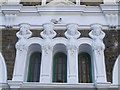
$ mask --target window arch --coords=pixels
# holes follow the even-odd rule
[[[30,82],[39,82],[40,77],[40,73],[41,59],[41,53],[39,52],[35,52],[30,55],[29,65],[28,76],[27,81]]]
[[[66,54],[62,53],[63,52],[59,52],[55,54],[53,60],[53,82],[63,83],[67,82],[67,58]]]
[[[78,71],[79,83],[92,83],[92,74],[91,61],[91,57],[88,53],[84,52],[80,53],[79,52],[78,59]]]

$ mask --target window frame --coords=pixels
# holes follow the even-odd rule
[[[40,78],[40,75],[41,63],[42,53],[41,52],[35,52],[31,53],[31,54],[29,58],[28,70],[27,81],[28,82],[39,82]],[[32,56],[33,58],[34,54],[38,54],[39,53],[40,57],[39,59],[39,63],[40,65],[38,65],[39,67],[38,71],[39,69],[39,74],[38,72],[39,76],[39,80],[38,81],[34,81],[30,80],[31,74],[31,69],[35,67],[32,67]],[[34,63],[35,63],[35,62],[34,61]]]
[[[67,83],[67,55],[64,53],[62,52],[58,52],[54,54],[53,59],[53,63],[52,76],[52,82],[55,83]],[[55,70],[56,65],[55,65],[57,60],[55,60],[57,56],[58,55],[60,54],[64,55],[65,61],[66,59],[65,64],[66,64],[65,67],[65,73],[63,72],[65,75],[61,77],[64,77],[64,81],[62,82],[58,82],[54,79],[56,79],[55,74],[56,73]],[[57,76],[57,78],[58,78],[58,77]]]
[[[92,62],[91,55],[89,53],[85,52],[79,52],[78,56],[78,83],[82,83],[80,80],[80,75],[79,71],[80,71],[79,67],[82,67],[80,66],[79,66],[79,62],[81,59],[80,60],[79,55],[84,55],[88,56],[89,60],[88,58],[89,71],[90,72],[89,75],[90,77],[89,78],[90,82],[85,82],[86,83],[93,83],[93,79],[92,75],[93,77],[92,72]],[[84,82],[83,82],[83,83],[84,83]]]

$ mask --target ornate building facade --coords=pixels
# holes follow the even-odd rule
[[[57,89],[64,89],[97,90],[103,90],[101,89],[109,90],[119,90],[120,81],[119,83],[120,77],[119,78],[120,70],[119,65],[120,61],[119,52],[120,48],[119,43],[119,39],[120,35],[118,18],[119,20],[119,3],[114,0],[99,0],[95,2],[90,1],[78,0],[37,0],[33,2],[29,1],[17,0],[10,0],[6,1],[2,0],[0,7],[0,39],[1,37],[0,44],[1,49],[0,58],[0,89],[12,89],[16,88],[18,89],[25,88],[29,89],[30,88],[34,89],[37,88],[42,89],[46,88],[48,89],[52,88]]]

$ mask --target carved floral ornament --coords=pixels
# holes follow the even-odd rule
[[[103,38],[105,37],[105,34],[102,30],[102,25],[98,24],[92,24],[91,26],[91,30],[92,30],[89,34],[89,35],[93,40],[93,50],[96,50],[100,55],[101,53],[105,48],[105,46],[103,42]]]
[[[42,47],[42,51],[43,49],[46,55],[49,54],[49,51],[52,51],[52,46],[48,44],[43,44]]]
[[[67,49],[70,50],[71,54],[74,54],[78,49],[77,45],[73,44],[75,43],[70,43],[67,45]]]

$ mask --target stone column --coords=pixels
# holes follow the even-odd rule
[[[68,39],[68,43],[67,47],[68,51],[67,53],[67,57],[68,61],[67,59],[68,63],[67,66],[68,70],[66,71],[68,71],[67,74],[68,79],[67,77],[68,83],[70,83],[74,84],[78,83],[78,50],[77,39],[80,35],[80,32],[78,30],[78,25],[76,24],[68,24],[67,27],[67,32],[66,30],[65,35]]]
[[[91,30],[92,30],[89,34],[89,35],[93,40],[92,49],[93,47],[93,52],[94,60],[96,61],[94,61],[96,65],[95,64],[96,68],[97,71],[96,72],[97,74],[96,73],[97,77],[96,75],[96,81],[95,79],[96,83],[106,83],[107,82],[106,75],[105,60],[104,56],[104,52],[105,46],[103,42],[103,38],[105,37],[105,34],[102,30],[102,26],[99,24],[92,24],[91,26]]]
[[[52,81],[52,54],[53,48],[52,41],[53,43],[52,38],[56,36],[56,32],[52,29],[54,28],[53,24],[49,23],[47,23],[43,25],[44,30],[45,31],[41,32],[41,36],[43,37],[42,52],[42,57],[41,68],[40,83],[51,83]]]
[[[51,76],[52,72],[51,74],[52,70],[52,53],[53,49],[52,51],[52,46],[51,46],[46,43],[46,45],[45,43],[42,47],[42,56],[41,69],[40,82],[41,83],[51,83],[52,79],[51,77],[53,76]],[[51,43],[50,41],[49,43]]]
[[[27,54],[28,46],[27,48],[26,43],[29,37],[30,38],[32,36],[32,32],[28,29],[31,27],[27,24],[21,24],[20,27],[20,32],[19,30],[16,34],[19,39],[17,43],[16,44],[16,50],[17,48],[16,57],[14,69],[13,77],[12,81],[18,81],[23,82],[25,79],[25,68],[26,64]]]
[[[68,78],[68,83],[73,84],[79,83],[78,82],[78,50],[77,46],[73,45],[68,45],[67,47],[68,51],[67,55],[68,59],[67,57],[68,61],[67,59],[68,63],[68,67],[67,65],[68,71],[68,76],[67,74]]]

